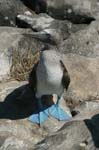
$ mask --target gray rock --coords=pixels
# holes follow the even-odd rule
[[[87,113],[87,114],[99,109],[99,105],[98,100],[94,101],[96,100],[93,101],[89,100],[90,101],[85,101],[81,103],[77,106],[76,106],[74,110],[80,113],[81,116],[81,112],[83,115],[86,111]]]
[[[78,104],[76,103],[81,102],[87,100],[99,100],[99,68],[98,66],[99,62],[99,57],[92,58],[86,57],[80,55],[74,54],[70,53],[72,54],[67,54],[63,56],[64,64],[65,64],[70,75],[71,81],[70,85],[68,90],[64,96],[67,102],[71,104],[73,101],[73,104]]]
[[[33,98],[33,92],[30,90],[29,89],[27,85],[27,82],[23,82],[11,81],[12,82],[4,83],[0,84],[0,150],[11,150],[15,149],[15,150],[19,149],[22,150],[33,149],[34,144],[38,142],[46,135],[46,132],[42,131],[43,130],[36,125],[31,123],[26,119],[33,111],[33,102],[32,104]],[[27,98],[25,94],[24,100],[20,99],[20,95],[22,95],[25,90],[28,92]]]
[[[66,20],[59,20],[55,19],[48,15],[44,13],[40,13],[39,15],[35,14],[29,15],[25,14],[21,14],[17,15],[17,21],[19,21],[19,24],[18,25],[22,27],[24,27],[25,23],[28,28],[32,28],[32,30],[37,32],[41,31],[45,29],[56,29],[58,28],[64,32],[65,32],[64,34],[68,33],[67,32],[68,29],[70,33],[71,32],[77,32],[77,31],[82,29],[86,27],[86,25],[84,24],[73,24],[70,22]]]
[[[10,81],[12,82],[7,82],[0,84],[0,150],[14,150],[12,149],[19,150],[17,149],[24,150],[33,150],[31,149],[40,150],[45,150],[49,149],[54,150],[54,149],[59,150],[57,149],[68,150],[79,150],[83,147],[88,150],[92,149],[93,150],[98,150],[99,146],[99,118],[98,114],[99,112],[99,108],[98,101],[94,102],[84,103],[87,105],[76,107],[76,110],[78,110],[81,112],[76,116],[69,122],[59,122],[51,117],[40,127],[33,123],[29,122],[27,118],[37,109],[36,100],[34,94],[34,93],[26,82]],[[68,58],[69,55],[67,56],[68,60],[67,60],[65,55],[65,62],[69,69],[74,63],[70,65],[69,63],[72,63],[70,57]],[[66,108],[64,101],[61,101],[61,105],[65,110],[69,112],[68,108]],[[75,73],[70,77],[74,77]],[[80,93],[80,89],[76,91]],[[83,92],[84,95],[84,91],[82,91],[81,90],[81,94]],[[77,55],[79,56],[81,61],[81,56]],[[49,97],[49,100],[51,100],[51,97]],[[88,59],[89,58],[84,57],[84,58]],[[70,74],[72,73],[69,70]],[[73,85],[73,81],[71,79]],[[87,67],[89,67],[88,64]]]
[[[64,96],[69,95],[66,97],[67,101],[72,101],[72,99],[75,103],[75,100],[79,102],[79,101],[92,100],[98,100],[99,98],[99,88],[98,84],[99,80],[99,69],[98,65],[99,61],[99,48],[98,50],[99,43],[98,45],[99,37],[99,32],[98,34],[99,28],[99,22],[97,21],[95,21],[87,27],[70,35],[68,39],[63,42],[58,50],[61,54],[62,52],[64,56],[65,63],[70,74],[71,80],[71,86],[66,95]]]
[[[85,29],[80,30],[73,34],[66,40],[61,44],[60,49],[59,49],[61,53],[62,53],[62,52],[66,54],[69,53],[77,54],[88,57],[99,57],[99,41],[98,43],[99,39],[99,21],[94,21],[93,23],[86,27],[85,28]]]
[[[20,28],[20,26],[22,27],[27,26],[27,27],[32,29],[35,32],[30,33],[30,35],[27,35],[33,37],[42,41],[45,42],[55,45],[58,45],[63,41],[68,38],[71,34],[72,33],[77,32],[77,31],[82,29],[85,28],[85,25],[75,25],[66,20],[58,20],[54,19],[46,14],[42,13],[38,15],[34,14],[36,15],[23,15],[21,14],[17,16],[17,21]]]
[[[55,21],[55,19],[47,15],[47,14],[42,13],[38,15],[37,14],[29,16],[30,15],[26,15],[22,14],[17,15],[17,20],[20,20],[18,21],[23,22],[29,25],[29,28],[30,26],[33,30],[40,31],[41,31],[45,29],[50,27],[53,21]],[[19,25],[20,27],[20,24]]]
[[[15,1],[17,0],[0,0],[0,26],[16,26],[16,18],[17,14],[22,13],[23,13],[29,9],[19,0]]]
[[[99,111],[98,110],[94,112],[92,113],[94,114],[89,114],[89,119],[84,119],[86,120],[81,119],[81,116],[80,119],[82,120],[75,118],[75,120],[65,124],[60,130],[47,137],[42,141],[35,147],[35,150],[60,150],[58,149],[67,150],[98,150],[99,148],[99,137],[98,139],[99,133],[99,114],[98,116]],[[83,119],[85,115],[86,114],[83,114]]]
[[[65,39],[67,39],[70,34],[71,29],[73,24],[68,21],[62,21],[56,20],[46,14],[41,14],[39,15],[28,16],[26,15],[19,15],[17,16],[17,20],[19,20],[19,26],[23,24],[23,25],[26,24],[30,29],[31,27],[33,31],[37,31],[32,33],[32,37],[34,37],[40,40],[42,40],[46,42],[54,44],[58,44]]]
[[[34,8],[35,12],[39,13],[43,12],[47,12],[47,13],[55,18],[62,19],[67,19],[75,23],[87,23],[87,24],[94,20],[95,18],[99,18],[99,12],[98,14],[99,5],[97,0],[93,1],[94,0],[83,0],[85,1],[77,0],[69,0],[71,1],[65,0],[56,0],[52,1],[48,0],[39,0],[35,1],[31,0],[31,5],[35,7]],[[45,4],[46,7],[45,8],[43,4]],[[23,0],[25,1],[27,0]]]
[[[68,1],[69,0],[62,0],[61,2],[56,0],[53,2],[52,2],[48,0],[47,1],[48,12],[54,17],[57,18],[66,19],[70,20],[75,23],[89,23],[93,20],[94,20],[95,15],[98,13],[98,6],[99,8],[97,1],[93,1],[95,2],[88,0],[84,0],[83,2],[80,0],[74,0],[76,1],[72,0]]]
[[[20,67],[20,63],[24,61],[26,67],[28,57],[29,57],[29,63],[30,61],[29,67],[31,63],[32,66],[33,64],[33,53],[34,53],[40,50],[44,47],[44,44],[38,41],[37,40],[30,37],[27,37],[22,34],[27,33],[29,32],[23,29],[14,28],[4,27],[0,27],[0,81],[2,81],[4,79],[9,79],[10,77],[10,72],[12,68],[12,74],[18,73],[18,70],[14,69]],[[22,67],[19,70],[25,69]],[[27,71],[29,71],[28,69]]]
[[[10,82],[0,84],[0,150],[14,150],[12,149],[18,150],[16,149],[24,150],[22,149],[27,150],[34,149],[35,144],[36,144],[42,140],[43,138],[49,134],[49,135],[54,132],[61,128],[65,122],[60,122],[50,117],[41,127],[28,121],[28,117],[32,114],[34,113],[34,112],[37,108],[36,100],[34,94],[34,92],[30,89],[29,85],[25,82],[12,81]],[[62,101],[61,106],[64,107],[65,110],[69,112],[69,110],[70,109],[66,108],[64,101]],[[49,100],[51,100],[51,97],[49,97]]]
[[[30,1],[26,0],[22,0],[26,6],[27,6],[31,9],[35,10],[35,11],[37,14],[42,12],[45,13],[46,13],[47,6],[46,5],[46,1],[44,0],[28,0]]]
[[[31,113],[33,113],[34,106],[35,106],[33,101],[34,98],[33,91],[28,87],[27,82],[22,82],[10,81],[12,82],[4,83],[0,84],[0,150],[14,150],[12,149],[19,150],[17,149],[24,150],[33,150],[31,149],[39,150],[45,150],[49,149],[53,150],[56,149],[56,150],[60,149],[65,150],[79,150],[83,147],[88,150],[92,149],[93,150],[98,150],[99,148],[99,116],[98,114],[99,112],[98,106],[97,108],[92,107],[90,112],[86,107],[85,107],[84,111],[76,116],[76,117],[69,122],[65,123],[63,122],[59,122],[51,118],[40,127],[28,121],[27,118]],[[89,105],[93,105],[89,101]],[[96,105],[99,106],[97,101]],[[82,106],[81,109],[79,110],[82,110]]]

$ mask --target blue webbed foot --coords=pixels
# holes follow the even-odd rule
[[[48,109],[41,111],[36,113],[32,115],[28,118],[29,120],[30,121],[36,123],[40,125],[48,119]]]
[[[36,123],[40,125],[47,120],[49,116],[48,111],[48,110],[46,107],[45,109],[42,103],[42,100],[40,99],[39,98],[37,104],[38,102],[38,109],[37,113],[36,113],[32,115],[28,118],[29,120],[30,121]]]
[[[71,118],[65,111],[56,104],[57,105],[52,105],[49,109],[50,116],[51,114],[52,116],[60,121],[69,121]]]
[[[69,116],[61,107],[60,109],[59,102],[61,99],[61,98],[59,95],[57,98],[57,103],[51,106],[49,110],[49,112],[52,116],[60,121],[67,121],[71,120],[71,116]]]

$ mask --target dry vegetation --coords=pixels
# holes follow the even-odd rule
[[[28,79],[29,74],[33,67],[33,63],[34,64],[38,61],[39,57],[39,52],[37,52],[37,53],[33,55],[32,52],[32,50],[30,49],[26,51],[28,52],[26,53],[25,53],[21,56],[20,52],[16,50],[15,49],[12,53],[12,64],[10,72],[11,74],[11,78],[12,78],[19,81],[23,81]]]

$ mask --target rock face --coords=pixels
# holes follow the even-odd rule
[[[84,29],[76,32],[69,36],[69,38],[63,42],[60,46],[59,51],[64,54],[64,62],[68,69],[71,77],[71,83],[70,88],[67,93],[67,97],[66,99],[70,101],[70,99],[74,101],[76,100],[76,102],[79,101],[99,99],[99,84],[98,86],[99,80],[99,66],[98,68],[99,61],[99,57],[98,40],[99,36],[98,31],[98,26],[99,22],[97,20],[90,25]]]
[[[68,21],[62,21],[56,20],[46,14],[41,13],[43,14],[30,16],[24,15],[18,15],[17,17],[17,21],[20,27],[21,26],[25,24],[26,24],[25,26],[31,27],[34,32],[30,33],[32,34],[31,36],[42,41],[55,45],[55,44],[57,45],[63,41],[65,39],[67,39],[71,32],[73,27],[72,28],[72,24]]]
[[[53,0],[55,1],[47,0],[8,0],[0,0],[0,25],[7,25],[5,26],[0,26],[0,150],[75,150],[99,150],[99,79],[99,20],[98,22],[99,14],[99,0],[62,0]],[[69,122],[59,121],[51,117],[39,127],[38,125],[28,121],[28,117],[34,113],[38,109],[37,104],[37,100],[35,96],[35,92],[30,87],[27,80],[30,72],[34,64],[38,61],[39,57],[40,51],[46,49],[48,50],[53,49],[59,52],[64,63],[70,75],[71,81],[67,92],[64,92],[64,98],[59,105],[69,114],[73,116]],[[42,102],[47,108],[52,104],[52,96],[43,96]],[[27,6],[36,12],[28,11]],[[8,26],[15,26],[13,27],[6,27]]]
[[[64,62],[68,69],[70,74],[71,80],[70,86],[65,96],[66,100],[69,101],[73,100],[74,103],[87,100],[95,100],[95,99],[99,100],[99,68],[98,66],[99,62],[99,57],[93,58],[85,57],[80,55],[74,54],[66,54],[66,56],[64,56]]]
[[[99,148],[99,140],[98,138],[99,134],[98,130],[99,126],[99,115],[98,117],[99,109],[98,111],[99,105],[97,101],[92,103],[92,102],[83,103],[78,107],[74,109],[79,111],[79,114],[72,119],[71,121],[67,123],[63,122],[59,122],[55,119],[51,118],[40,127],[37,125],[30,122],[29,122],[27,118],[35,111],[36,107],[36,103],[33,92],[29,87],[27,83],[28,82],[24,82],[10,81],[12,82],[4,83],[0,84],[0,148],[1,150],[5,150],[9,149],[11,150],[16,149],[16,150],[20,149],[21,150],[26,149],[24,150],[39,149],[46,149],[44,150],[50,149],[54,150],[56,148],[57,150],[61,148],[61,149],[66,150],[64,149],[71,150],[79,150],[84,143],[85,146],[88,150],[93,149]],[[64,102],[61,106],[65,108],[66,109]],[[91,104],[93,107],[90,108]]]
[[[99,132],[97,130],[96,122],[98,126],[99,124],[99,116],[97,115],[95,115],[92,119],[81,121],[76,121],[70,122],[66,124],[56,133],[48,137],[44,140],[38,145],[36,146],[35,150],[42,150],[40,149],[49,150],[53,150],[55,149],[60,150],[58,149],[67,150],[77,150],[84,149],[91,150],[89,149],[95,150],[99,148],[99,138],[98,140]],[[96,136],[97,133],[97,138]]]
[[[99,21],[94,21],[94,22],[89,25],[89,26],[84,29],[79,31],[74,34],[73,34],[66,40],[62,43],[60,47],[60,51],[66,54],[66,53],[70,53],[77,54],[88,57],[99,57],[99,42],[98,44],[99,38],[99,32],[98,34],[99,28]]]
[[[20,27],[28,27],[32,29],[33,31],[29,36],[33,37],[40,40],[41,41],[52,44],[53,45],[60,45],[65,39],[69,39],[67,38],[72,34],[70,33],[74,33],[84,28],[85,28],[86,25],[75,25],[70,22],[66,20],[57,20],[47,15],[47,14],[42,13],[38,15],[37,14],[33,15],[29,16],[31,15],[26,16],[28,15],[23,15],[21,14],[17,16],[17,25]]]
[[[36,109],[37,109],[36,104],[37,106],[35,99],[33,91],[29,87],[27,82],[22,82],[13,81],[6,83],[2,83],[0,86],[0,148],[1,150],[12,149],[10,150],[17,149],[25,149],[25,150],[29,149],[33,149],[33,148],[35,144],[43,139],[44,139],[44,137],[52,132],[54,132],[60,128],[64,123],[65,122],[60,122],[52,118],[49,118],[49,120],[43,124],[41,128],[39,126],[28,121],[28,117],[32,114],[33,114]],[[66,110],[65,104],[63,103],[62,105],[65,109]]]
[[[81,104],[76,110],[79,110],[79,114],[75,117],[74,118],[73,120],[69,122],[64,124],[61,129],[60,129],[55,133],[53,133],[49,136],[48,136],[42,141],[35,146],[35,150],[42,150],[40,149],[49,150],[53,150],[55,149],[60,150],[58,149],[67,150],[90,150],[90,149],[94,150],[98,150],[99,148],[99,137],[98,139],[99,133],[99,127],[98,129],[99,121],[99,114],[98,116],[99,110],[99,105],[97,101],[95,102],[86,102]]]
[[[28,0],[30,1],[26,0],[22,0],[25,5],[36,12],[38,14],[39,13],[43,13],[41,12],[46,13],[47,9],[47,5],[45,0]]]
[[[31,55],[31,58],[32,59],[34,58],[32,57],[33,53],[34,53],[40,50],[44,47],[44,44],[40,42],[37,42],[37,41],[35,38],[33,43],[33,38],[29,37],[25,37],[24,33],[29,33],[22,29],[14,28],[4,27],[0,27],[0,81],[2,81],[4,79],[8,79],[10,78],[10,74],[11,68],[12,66],[12,71],[14,75],[15,70],[16,72],[19,70],[14,69],[18,67],[16,66],[19,65],[20,61],[24,61],[25,59],[25,63],[28,63],[28,62],[26,62],[28,58],[26,57],[30,57],[28,54]],[[32,62],[29,63],[34,63],[33,62],[33,60],[31,60]],[[13,68],[13,64],[14,62],[14,66]],[[22,66],[21,70],[23,68]],[[21,59],[23,58],[24,60]],[[23,64],[25,65],[27,64]],[[19,62],[18,61],[19,59]]]
[[[32,4],[32,9],[35,10],[36,13],[41,13],[46,12],[53,17],[59,19],[67,19],[75,23],[87,23],[87,24],[99,17],[98,9],[99,9],[98,1],[96,0],[95,1],[85,0],[83,2],[80,0],[69,0],[71,1],[65,0],[61,0],[61,2],[58,0],[51,1],[49,0],[39,0],[35,1],[31,0],[30,1],[31,4],[27,6],[31,7]],[[27,2],[27,0],[23,0],[26,2]]]
[[[17,14],[22,13],[23,13],[28,10],[26,6],[24,6],[22,2],[19,0],[15,1],[17,0],[0,0],[0,25],[3,26],[16,26],[16,18]]]
[[[47,0],[48,11],[53,17],[57,18],[61,18],[70,20],[75,23],[89,23],[93,20],[94,20],[95,15],[97,15],[98,11],[98,2],[96,1],[84,0],[83,2],[80,0],[69,0],[71,1],[66,0],[62,0],[61,2],[56,0],[53,2],[52,2],[49,0]]]
[[[40,13],[42,14],[38,15],[37,14],[29,16],[21,14],[17,15],[17,19],[19,22],[19,27],[21,23],[23,25],[21,22],[23,22],[27,24],[29,25],[27,26],[29,26],[35,31],[41,31],[45,29],[50,27],[53,21],[55,21],[55,19],[47,15],[48,14]]]

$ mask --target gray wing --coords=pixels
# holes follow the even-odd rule
[[[62,61],[61,59],[60,62],[63,72],[62,83],[64,88],[66,88],[66,90],[67,90],[70,83],[70,77],[66,68],[63,62]]]

